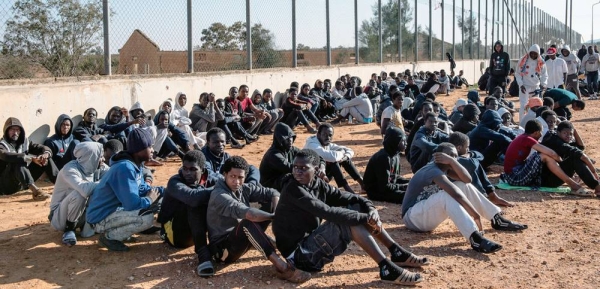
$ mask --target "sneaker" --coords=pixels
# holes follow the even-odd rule
[[[111,251],[115,251],[122,252],[129,251],[129,247],[124,244],[123,242],[116,240],[112,240],[108,239],[104,234],[100,236],[99,240],[99,244],[104,247]]]
[[[306,272],[296,268],[289,263],[288,262],[288,267],[286,271],[282,272],[277,271],[277,276],[279,279],[286,280],[293,283],[303,283],[311,279],[312,275],[308,272]]]
[[[65,231],[62,238],[62,243],[67,246],[69,247],[74,246],[77,242],[76,236],[74,231]]]

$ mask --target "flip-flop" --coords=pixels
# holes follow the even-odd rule
[[[395,280],[383,280],[382,278],[382,281],[390,283],[392,283],[405,286],[414,286],[423,281],[423,279],[420,274],[416,273],[410,271],[405,269],[402,272]]]
[[[425,257],[419,257],[411,253],[411,254],[405,261],[401,262],[394,262],[397,266],[404,267],[411,267],[416,268],[424,266],[429,265],[429,260]]]
[[[198,265],[197,270],[197,274],[201,277],[205,278],[212,277],[214,274],[215,273],[213,265],[211,261],[206,261]]]
[[[584,197],[594,197],[595,195],[595,193],[591,191],[586,190],[586,189],[582,187],[576,191],[571,191],[571,194],[574,195]]]

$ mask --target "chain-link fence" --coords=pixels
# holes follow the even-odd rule
[[[525,0],[234,0],[208,1],[185,0],[5,0],[0,2],[0,78],[59,77],[104,74],[156,74],[255,69],[266,68],[409,61],[445,60],[448,52],[456,59],[488,59],[495,40],[501,40],[513,58],[519,57],[532,42],[546,47],[552,44],[581,44],[582,36],[551,15],[533,6],[531,1]],[[556,6],[569,12],[569,0],[566,5]]]

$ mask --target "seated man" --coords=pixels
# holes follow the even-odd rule
[[[545,136],[541,143],[556,152],[563,160],[558,162],[561,169],[571,180],[574,173],[578,175],[589,188],[594,190],[593,193],[581,188],[571,193],[583,196],[600,196],[600,187],[596,170],[594,166],[594,162],[583,150],[583,145],[577,143],[574,139],[574,126],[568,121],[563,121],[557,125],[556,132],[550,130]],[[543,168],[542,175],[542,186],[551,187],[557,187],[566,182],[549,169]]]
[[[558,164],[558,162],[562,162],[562,158],[553,150],[539,143],[538,140],[542,134],[542,126],[538,120],[529,120],[526,125],[524,134],[520,135],[512,141],[507,150],[505,155],[504,166],[504,173],[500,176],[502,180],[513,186],[529,186],[538,187],[542,185],[542,173],[544,169],[551,171],[553,175],[557,177],[569,185],[574,192],[580,190],[581,186],[576,182],[566,175]]]
[[[556,112],[558,116],[563,117],[570,121],[572,114],[568,107],[566,106],[571,105],[574,111],[579,111],[584,110],[585,106],[585,102],[579,99],[576,94],[565,89],[555,88],[557,89],[550,89],[545,92],[544,97],[551,97],[554,101],[554,106],[550,107]]]
[[[241,108],[241,111],[238,110],[238,114],[242,117],[242,123],[247,132],[253,135],[258,135],[263,122],[270,122],[270,116],[267,112],[260,108],[256,107],[253,103],[251,98],[249,94],[249,87],[244,84],[239,87],[239,92],[236,99],[239,104],[239,108]],[[235,105],[231,101],[226,99],[226,105],[230,104]]]
[[[393,85],[389,87],[388,94],[386,94],[382,95],[379,105],[375,114],[375,121],[378,126],[382,125],[381,124],[381,117],[383,113],[383,112],[387,107],[391,106],[393,102],[391,96],[397,92],[398,91],[398,87],[394,85]]]
[[[479,122],[480,109],[476,105],[472,103],[468,103],[463,109],[462,113],[462,117],[455,123],[452,129],[455,131],[467,134],[473,130]]]
[[[35,185],[35,182],[44,172],[53,184],[59,171],[53,161],[51,151],[48,147],[29,141],[25,134],[25,130],[17,118],[9,117],[4,124],[3,132],[3,136],[0,140],[0,184],[0,195],[9,195],[26,188],[30,189],[34,200],[44,200],[50,198],[50,195],[43,192]]]
[[[422,103],[421,107],[421,111],[411,128],[408,136],[406,148],[404,152],[407,159],[410,163],[410,148],[417,132],[425,123],[425,119],[422,117],[424,116],[428,113],[433,111],[433,103],[429,101],[426,101]]]
[[[464,107],[469,103],[466,99],[459,98],[456,102],[451,113],[449,117],[449,121],[453,124],[455,124],[461,119],[463,115],[463,111]]]
[[[174,106],[170,114],[170,122],[178,128],[185,132],[190,143],[193,147],[193,149],[199,150],[203,147],[205,143],[205,139],[200,137],[195,134],[191,127],[192,122],[189,117],[189,113],[185,106],[187,103],[187,97],[184,93],[180,92],[175,96]]]
[[[470,150],[477,151],[483,154],[484,159],[481,162],[481,166],[485,169],[487,168],[496,161],[500,154],[504,154],[512,139],[500,131],[502,120],[496,111],[492,110],[487,110],[483,115],[480,124],[468,134],[471,141]]]
[[[370,158],[367,164],[364,175],[364,185],[367,195],[370,200],[390,202],[392,203],[401,204],[404,197],[407,184],[409,180],[401,176],[401,168],[400,153],[404,151],[406,147],[406,137],[404,131],[396,127],[389,127],[385,134],[383,142],[383,148],[381,149]]]
[[[77,227],[83,228],[83,222],[85,218],[80,218],[85,210],[87,201],[89,197],[98,183],[95,177],[103,161],[103,148],[102,144],[91,142],[84,142],[77,145],[74,152],[76,160],[67,163],[62,170],[58,174],[51,200],[50,207],[50,213],[48,218],[52,227],[59,231],[63,231],[62,243],[70,247],[77,243],[77,239],[75,233]]]
[[[420,274],[411,272],[400,267],[420,267],[428,264],[428,259],[416,256],[396,243],[384,229],[377,211],[371,201],[360,196],[342,191],[317,178],[317,167],[319,163],[319,157],[314,151],[304,149],[297,154],[294,160],[293,175],[289,175],[282,190],[284,192],[275,213],[273,229],[279,251],[299,269],[307,271],[321,271],[325,265],[344,252],[351,241],[355,241],[379,266],[379,275],[382,280],[402,285],[414,285],[422,281]],[[377,244],[376,239],[389,249],[391,259],[387,258]]]
[[[513,113],[503,107],[502,107],[497,110],[497,111],[500,116],[501,116],[502,120],[501,129],[511,132],[510,134],[515,136],[515,137],[523,133],[524,133],[524,129],[518,125],[513,122]]]
[[[125,145],[127,139],[126,134],[130,132],[133,128],[135,123],[136,125],[145,124],[146,119],[142,118],[135,118],[127,122],[128,111],[124,108],[117,106],[113,106],[108,112],[104,121],[104,123],[98,127],[103,130],[102,134],[108,139],[106,140],[116,139]]]
[[[223,113],[217,106],[215,97],[212,93],[210,94],[205,92],[200,94],[199,103],[193,105],[192,109],[189,116],[191,123],[190,127],[194,130],[200,132],[206,132],[211,129],[218,126],[218,122],[224,119]]]
[[[481,194],[485,196],[494,204],[500,206],[507,206],[511,207],[514,206],[496,194],[494,185],[489,180],[486,173],[480,163],[483,159],[483,155],[476,151],[469,151],[469,146],[470,142],[469,138],[466,134],[459,132],[453,132],[449,138],[449,143],[455,146],[458,153],[458,161],[470,174],[472,180],[472,184]]]
[[[421,88],[420,92],[423,94],[430,93],[437,93],[440,88],[443,85],[438,81],[438,77],[435,73],[431,73],[426,81]]]
[[[270,148],[267,150],[262,158],[259,168],[261,179],[260,181],[262,186],[273,188],[281,192],[282,181],[286,175],[292,173],[292,166],[294,157],[301,150],[293,145],[297,137],[296,136],[290,127],[283,123],[279,123],[275,126],[275,130],[273,136],[273,142]],[[326,174],[325,163],[321,158],[321,163],[319,167],[319,177],[326,179]]]
[[[396,127],[403,131],[405,130],[404,125],[404,119],[402,118],[401,109],[403,98],[403,93],[398,91],[392,95],[392,105],[385,109],[382,114],[381,117],[380,131],[382,135],[384,135],[388,127]]]
[[[230,158],[230,155],[225,150],[226,139],[224,131],[219,128],[213,128],[207,132],[207,143],[201,150],[205,156],[206,162],[206,169],[208,173],[208,181],[214,184],[219,180],[224,178],[222,172],[223,166],[226,160]],[[260,174],[257,168],[251,165],[248,173],[245,179],[247,183],[252,183],[258,185],[260,182]]]
[[[412,172],[415,173],[422,167],[426,165],[429,161],[433,152],[439,144],[448,140],[449,136],[438,129],[438,123],[437,114],[430,112],[424,116],[424,125],[416,133],[410,148],[410,157],[409,161],[411,165]]]
[[[108,140],[103,133],[105,131],[96,125],[97,117],[97,111],[93,108],[87,108],[84,112],[82,121],[78,125],[75,129],[73,133],[76,139],[81,142],[90,141],[98,142],[103,144]]]
[[[207,215],[208,231],[210,243],[214,259],[218,262],[229,264],[235,262],[247,252],[252,247],[261,252],[263,256],[272,262],[277,272],[278,277],[295,283],[303,283],[311,278],[310,273],[295,268],[293,264],[278,256],[274,245],[270,237],[266,235],[265,231],[274,217],[273,213],[277,207],[280,194],[276,190],[259,186],[244,183],[246,174],[248,170],[248,164],[242,157],[234,156],[225,161],[223,168],[224,180],[219,180],[210,196]],[[249,206],[253,202],[271,203],[270,211],[265,211]]]
[[[444,94],[449,95],[450,89],[450,79],[446,73],[444,69],[442,69],[441,71],[440,69],[440,74],[438,78],[438,82],[440,83],[440,87],[438,89],[436,93],[439,94]]]
[[[236,138],[230,128],[232,126],[237,128],[233,130],[242,131],[243,128],[239,122],[240,116],[236,114],[231,114],[224,111],[225,107],[224,99],[219,99],[215,101],[215,116],[217,120],[217,127],[221,129],[225,132],[227,144],[231,144],[231,147],[235,149],[242,149],[246,145],[239,142]],[[252,137],[248,134],[246,138],[246,144],[253,142]],[[210,93],[205,97],[214,98],[214,94]],[[217,114],[222,114],[223,116],[221,119]],[[201,100],[204,97],[201,95]],[[247,137],[250,136],[250,138]]]
[[[233,134],[234,138],[237,137],[245,139],[246,144],[250,144],[258,139],[258,136],[252,133],[246,129],[244,125],[250,125],[256,123],[257,119],[253,116],[245,115],[241,102],[237,98],[238,89],[235,87],[231,87],[229,91],[229,96],[223,100],[224,106],[222,111],[226,119],[225,123]]]
[[[153,149],[156,153],[154,155],[155,158],[166,159],[169,154],[174,153],[182,159],[185,152],[190,151],[190,143],[187,133],[174,125],[170,121],[170,108],[167,110],[162,110],[157,113],[154,118],[154,122],[157,134],[154,140]],[[165,101],[165,103],[170,103],[170,101]]]
[[[55,134],[45,140],[44,145],[50,149],[52,153],[52,158],[58,170],[62,169],[65,164],[74,159],[73,152],[74,148],[80,142],[73,137],[73,123],[70,117],[65,114],[61,114],[58,118],[55,125]]]
[[[408,83],[404,88],[402,91],[407,97],[411,97],[414,98],[420,93],[419,88],[420,87],[416,84],[415,83],[414,78],[411,76],[409,76],[408,79]]]
[[[537,97],[530,97],[528,101],[527,106],[528,110],[527,111],[523,117],[523,119],[519,119],[519,125],[523,127],[525,126],[528,121],[536,118],[536,112],[539,108],[543,106],[543,101],[541,98]]]
[[[104,234],[99,238],[99,244],[112,251],[126,251],[130,249],[122,242],[135,233],[141,232],[153,226],[154,214],[158,209],[156,202],[162,193],[162,187],[152,187],[142,181],[142,164],[151,158],[153,138],[150,131],[142,128],[137,128],[129,133],[127,151],[123,151],[112,158],[113,163],[109,170],[102,178],[100,182],[95,188],[90,198],[86,216],[86,221],[94,227],[95,232]]]
[[[284,116],[281,122],[285,123],[292,129],[299,123],[305,126],[305,127],[310,134],[315,133],[315,129],[310,125],[309,120],[313,122],[317,127],[321,124],[319,121],[310,109],[311,105],[309,103],[302,101],[297,98],[297,88],[291,86],[289,90],[289,96],[283,101],[282,108],[284,112]]]
[[[161,233],[168,244],[176,248],[187,248],[193,245],[198,258],[199,264],[196,271],[199,276],[206,277],[214,275],[214,268],[211,261],[211,255],[207,243],[207,218],[208,202],[214,186],[207,181],[208,175],[204,165],[206,161],[203,153],[196,150],[186,152],[183,158],[182,165],[177,174],[171,177],[168,182],[157,221],[162,224]]]
[[[371,103],[367,95],[363,91],[362,87],[356,86],[354,89],[356,96],[343,104],[342,107],[343,107],[340,113],[340,117],[332,122],[332,124],[338,123],[342,120],[350,117],[354,118],[354,121],[359,124],[364,124],[372,122],[373,118],[373,108]]]
[[[491,221],[492,228],[497,230],[516,231],[525,230],[527,226],[507,220],[501,213],[501,209],[493,204],[486,198],[471,184],[471,178],[468,171],[457,161],[458,154],[455,147],[449,143],[442,143],[436,148],[432,161],[419,170],[410,181],[402,205],[402,217],[406,227],[410,230],[420,232],[428,232],[433,230],[449,217],[476,252],[492,253],[502,249],[501,245],[485,238],[482,233],[483,229],[481,218]],[[456,180],[452,183],[449,178]]]
[[[331,124],[326,123],[319,125],[317,134],[307,138],[304,149],[313,149],[326,163],[326,173],[328,178],[334,178],[338,186],[343,188],[347,191],[353,193],[354,192],[346,180],[342,172],[341,167],[359,184],[362,190],[364,190],[363,178],[362,177],[354,165],[352,159],[354,155],[354,151],[350,148],[332,143],[334,132],[334,130]]]

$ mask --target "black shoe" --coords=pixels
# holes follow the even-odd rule
[[[493,253],[498,251],[502,249],[503,247],[499,244],[485,238],[478,232],[474,232],[470,237],[469,239],[471,246],[475,251],[483,253]],[[479,241],[475,240],[479,238]]]
[[[496,230],[505,231],[521,231],[527,229],[528,227],[527,225],[514,222],[504,218],[500,214],[496,214],[492,220],[491,219],[491,223],[492,227]]]
[[[100,236],[99,240],[99,244],[107,248],[108,250],[122,252],[129,251],[129,247],[127,246],[122,242],[117,240],[113,240],[107,239],[105,235],[104,234]]]

